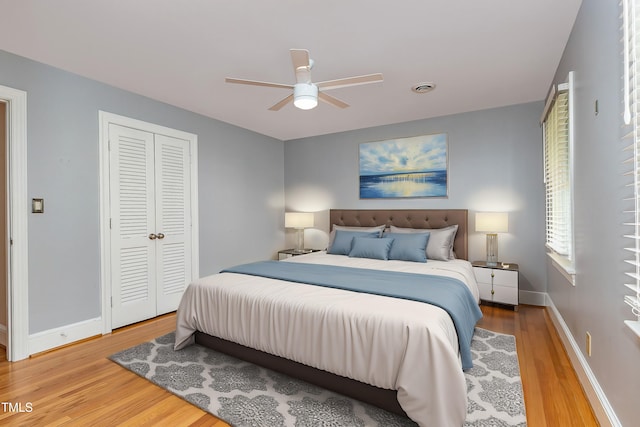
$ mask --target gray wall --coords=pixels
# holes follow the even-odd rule
[[[625,242],[622,216],[625,179],[621,178],[623,153],[622,130],[622,56],[620,10],[618,2],[597,0],[584,0],[555,77],[555,83],[564,81],[569,71],[575,71],[575,190],[576,286],[572,287],[552,266],[548,266],[548,281],[549,295],[565,321],[623,425],[637,425],[638,391],[640,387],[640,340],[623,324],[623,320],[632,319],[629,308],[623,301],[625,279],[623,272],[627,269],[623,263]],[[592,334],[592,357],[585,355],[586,331]],[[595,115],[594,104],[597,99],[599,104],[599,114]]]
[[[99,205],[98,109],[193,133],[198,135],[199,165],[200,275],[208,275],[235,263],[272,257],[283,244],[283,142],[189,112],[14,55],[0,51],[0,84],[27,91],[28,149],[28,196],[45,198],[45,214],[30,214],[28,223],[29,243],[29,332],[33,333],[101,316]]]
[[[509,211],[509,233],[499,236],[499,255],[502,260],[520,264],[522,290],[546,292],[544,237],[544,189],[542,181],[542,147],[539,120],[543,107],[543,102],[532,103],[335,134],[285,142],[285,198],[287,210],[316,211],[316,229],[306,231],[306,247],[325,248],[328,240],[328,209],[333,208],[389,208],[394,209],[465,208],[470,210],[470,260],[485,260],[485,234],[474,232],[476,211]],[[359,200],[358,184],[358,143],[435,133],[448,134],[449,160],[449,197],[444,199]],[[287,232],[287,243],[294,242]]]

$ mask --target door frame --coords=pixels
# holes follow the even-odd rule
[[[112,329],[111,296],[112,292],[111,281],[111,245],[110,222],[110,183],[109,174],[110,170],[109,139],[108,128],[110,123],[141,130],[157,134],[161,134],[189,141],[191,158],[191,233],[192,269],[191,273],[193,281],[199,277],[199,243],[198,198],[198,162],[197,135],[151,123],[99,110],[99,153],[100,193],[100,237],[101,253],[100,272],[102,292],[102,306],[103,334],[111,333]]]
[[[7,147],[8,151],[7,162],[8,194],[7,223],[9,241],[7,251],[8,260],[7,265],[7,314],[7,360],[12,361],[20,360],[29,356],[28,265],[28,210],[27,181],[27,92],[20,90],[0,85],[0,99],[7,102],[8,117],[7,124]]]

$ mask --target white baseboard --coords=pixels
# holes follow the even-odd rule
[[[7,326],[5,325],[0,324],[0,345],[5,347],[6,348],[7,347],[8,339]]]
[[[551,309],[548,311],[568,355],[575,371],[591,405],[597,419],[602,427],[622,427],[622,425],[617,417],[606,396],[573,336],[561,315],[553,303],[547,293],[547,306]]]
[[[519,293],[519,304],[523,304],[539,306],[546,306],[547,302],[546,293],[530,291],[520,290]]]
[[[29,335],[29,355],[45,351],[97,335],[102,335],[102,318],[96,318],[68,325]]]

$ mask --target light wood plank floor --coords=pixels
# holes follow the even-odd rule
[[[27,360],[12,363],[6,362],[4,351],[0,351],[0,426],[209,426],[224,427],[228,425],[110,361],[106,357],[116,352],[175,330],[175,314],[170,314],[129,327],[119,329],[112,334],[32,357]],[[516,312],[496,307],[482,306],[484,317],[478,326],[498,332],[512,334],[516,336],[529,427],[576,426],[585,427],[598,425],[545,308],[523,306]]]

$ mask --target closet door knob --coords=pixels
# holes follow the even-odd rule
[[[148,238],[151,240],[155,240],[157,238],[156,234],[152,233],[150,234],[149,234]]]
[[[158,239],[162,239],[166,236],[162,233],[158,233],[157,236]]]

